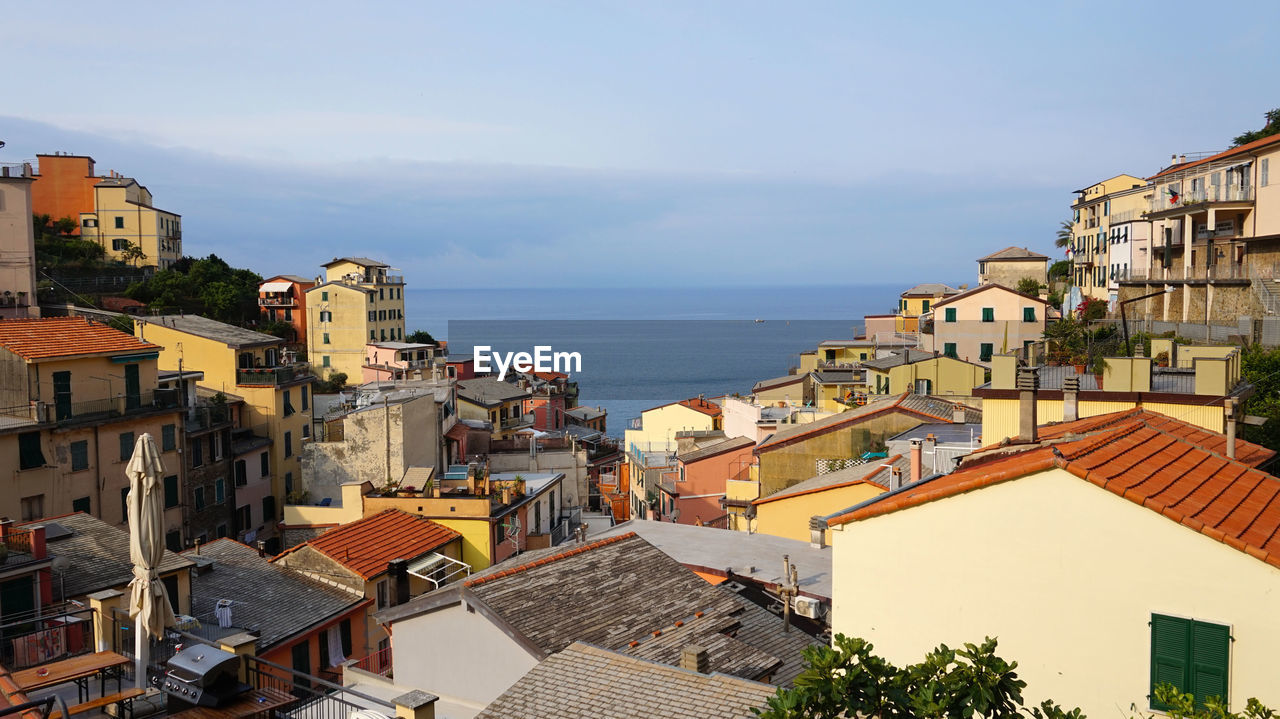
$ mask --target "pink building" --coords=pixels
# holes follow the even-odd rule
[[[689,525],[709,523],[725,514],[720,501],[725,497],[727,480],[748,480],[750,465],[754,463],[753,450],[756,444],[754,439],[747,437],[735,437],[677,455],[677,471],[660,483],[659,519]]]
[[[384,380],[407,379],[430,379],[432,375],[433,359],[436,347],[430,344],[384,341],[366,344],[366,357],[362,370],[362,383]]]

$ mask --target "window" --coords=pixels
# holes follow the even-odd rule
[[[252,518],[251,505],[245,505],[238,508],[236,513],[237,531],[247,531],[253,525]]]
[[[990,323],[995,321],[994,314],[994,308],[988,307],[984,307],[982,310],[982,322],[986,323]]]
[[[46,462],[42,452],[41,443],[41,437],[39,432],[27,432],[19,435],[20,462],[19,469],[23,470],[46,466]]]
[[[170,475],[163,478],[164,496],[164,505],[165,509],[177,507],[179,503],[178,482],[178,475]]]
[[[205,507],[205,492],[203,487],[198,487],[194,489],[194,509],[197,511],[202,511]]]
[[[322,291],[321,295],[321,299],[324,303],[325,302],[329,301],[329,295],[328,291]]]
[[[270,474],[269,453],[264,451],[260,455],[260,472],[262,477],[266,477]]]
[[[176,552],[181,552],[183,548],[182,545],[181,535],[179,531],[175,530],[166,533],[165,538],[166,547],[169,551]]]
[[[88,446],[88,440],[81,440],[70,443],[71,465],[71,471],[82,471],[89,469]]]
[[[292,439],[291,432],[284,432],[284,457],[287,458],[292,456]]]
[[[954,358],[958,358],[957,353],[956,347],[956,343],[950,342],[944,344],[943,355],[947,357]]]
[[[114,227],[117,229],[123,229],[125,225],[124,224],[124,216],[114,216]]]
[[[327,333],[323,333],[322,338],[322,343],[325,344],[330,344],[330,334],[326,332]]]
[[[331,360],[329,355],[322,355],[322,367],[331,367]]]
[[[212,459],[216,461],[223,459],[223,433],[219,431],[210,436],[211,454]]]
[[[225,479],[220,477],[215,480],[215,498],[214,500],[216,504],[222,504],[226,502]]]
[[[226,537],[228,533],[228,529],[226,524],[222,523],[217,526],[215,533],[216,538],[222,538]]]
[[[930,300],[922,300],[922,313],[928,312],[930,308]]]
[[[120,461],[127,461],[131,458],[135,441],[134,432],[124,432],[119,435],[120,457]]]
[[[1023,322],[1032,323],[1036,322],[1036,313],[1034,307],[1023,307]]]
[[[90,497],[83,497],[72,500],[72,512],[82,512],[87,514],[91,513],[91,501]]]
[[[368,321],[372,322],[377,320],[377,312],[371,309],[368,313]]]
[[[375,330],[370,329],[370,341],[376,341],[377,339],[376,330]]]
[[[290,416],[296,412],[292,404],[291,397],[291,390],[286,389],[283,394],[283,413],[285,417]]]
[[[1205,699],[1214,695],[1228,700],[1228,677],[1231,636],[1229,626],[1179,617],[1153,614],[1151,621],[1150,707],[1161,711],[1168,708],[1154,699],[1154,687],[1160,683],[1170,683],[1182,692],[1189,692],[1195,695],[1197,708],[1203,708]]]
[[[262,510],[264,522],[269,521],[274,521],[276,518],[276,510],[275,497],[272,495],[266,495],[262,501]]]
[[[247,466],[245,460],[236,460],[234,463],[234,482],[236,487],[246,486],[247,482]]]
[[[387,580],[383,579],[378,581],[376,585],[376,592],[377,608],[382,609],[389,606],[389,589]]]
[[[176,449],[176,424],[167,424],[162,427],[162,451],[172,451]]]
[[[378,321],[384,321],[387,319],[385,310],[378,310]]]
[[[957,321],[957,317],[956,308],[952,307],[947,307],[949,308],[945,308],[944,315],[944,321],[948,323],[954,323]]]
[[[203,465],[203,444],[201,438],[197,438],[190,442],[191,467],[195,468]]]
[[[292,308],[284,308],[284,320],[287,322],[293,322],[292,312]]]
[[[339,625],[340,641],[344,657],[350,657],[352,653],[352,631],[350,618],[343,620]]]
[[[381,341],[386,341],[387,339],[387,334],[385,329],[384,329],[382,330],[381,331]]]
[[[310,432],[310,424],[304,424],[301,431],[301,435],[304,440],[309,439],[311,435]]]
[[[38,495],[30,497],[21,498],[21,515],[24,522],[40,519],[44,517],[43,503],[44,495]]]
[[[97,227],[97,220],[94,218],[86,218],[82,220],[82,227],[88,228],[92,228]]]
[[[321,322],[328,322],[332,321],[332,316],[330,311],[321,310],[319,314]]]
[[[1110,204],[1109,200],[1105,201],[1104,200],[1103,213],[1104,216],[1109,216],[1109,208]]]
[[[292,494],[294,490],[293,483],[293,472],[286,472],[284,479],[284,487],[286,495]]]
[[[384,294],[384,290],[383,288],[379,288],[378,295],[378,299],[381,300],[385,299]]]
[[[309,408],[309,388],[305,385],[300,388],[300,396],[301,410],[306,412]]]
[[[993,343],[980,343],[980,353],[979,357],[980,361],[990,361],[993,353]]]
[[[1259,167],[1260,178],[1259,179],[1259,186],[1267,186],[1269,182],[1269,158],[1264,158],[1260,160]]]

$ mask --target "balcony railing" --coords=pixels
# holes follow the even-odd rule
[[[1187,267],[1180,264],[1166,268],[1159,267],[1130,269],[1126,277],[1117,277],[1116,281],[1163,281],[1168,280],[1187,281],[1236,280],[1249,279],[1249,267],[1233,263],[1224,262],[1207,267],[1203,266]]]
[[[1193,190],[1179,195],[1176,202],[1172,201],[1172,197],[1164,190],[1157,191],[1149,203],[1149,212],[1156,213],[1204,203],[1219,202],[1251,202],[1255,199],[1254,186],[1211,186],[1210,187]]]
[[[236,380],[238,385],[280,385],[304,377],[308,374],[308,366],[305,362],[268,368],[237,369]]]
[[[536,417],[533,413],[519,416],[500,419],[500,428],[506,429],[532,425]]]
[[[266,307],[295,307],[297,303],[295,298],[291,296],[285,297],[259,297],[258,302],[259,306]]]
[[[388,646],[356,661],[352,666],[356,669],[392,679],[392,648]]]

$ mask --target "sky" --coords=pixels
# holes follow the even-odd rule
[[[974,281],[976,258],[1014,244],[1057,256],[1051,240],[1077,189],[1120,173],[1153,175],[1175,154],[1223,149],[1280,103],[1271,81],[1280,65],[1269,31],[1280,25],[1280,2],[1233,3],[1231,32],[1197,29],[1204,3],[981,3],[737,2],[431,2],[13,3],[4,12],[11,67],[0,112],[0,163],[56,151],[92,155],[103,173],[113,169],[148,185],[157,206],[183,215],[184,251],[192,255],[214,254],[263,274],[313,274],[334,255],[374,256],[404,270],[410,287],[594,287],[773,286],[874,282]]]

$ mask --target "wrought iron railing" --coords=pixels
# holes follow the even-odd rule
[[[352,666],[359,670],[385,677],[392,678],[393,674],[392,649],[388,646],[356,661]]]
[[[93,609],[68,603],[17,614],[6,614],[0,628],[0,664],[15,669],[33,666],[94,651]]]
[[[276,385],[286,383],[305,376],[308,374],[307,364],[303,363],[266,368],[237,369],[236,380],[238,385]]]

